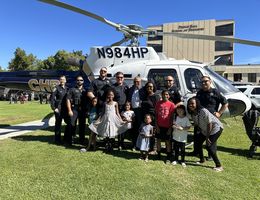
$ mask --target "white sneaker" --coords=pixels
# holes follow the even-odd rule
[[[217,171],[215,172],[220,172],[224,170],[223,167],[214,167],[213,170]]]
[[[148,162],[149,161],[148,158],[144,158],[146,159],[143,161]]]
[[[178,162],[174,161],[173,160],[172,165],[176,165],[177,163]]]
[[[87,152],[87,149],[85,148],[83,148],[79,150],[81,151],[79,152],[83,153]]]
[[[182,167],[184,167],[185,169],[186,165],[184,162],[183,162],[181,163]]]

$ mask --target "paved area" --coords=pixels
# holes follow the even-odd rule
[[[2,128],[0,128],[0,140],[1,140],[12,137],[21,135],[26,133],[35,131],[36,130],[44,129],[50,126],[54,126],[55,122],[55,118],[53,117],[49,119],[46,119],[40,120],[24,123],[15,125]]]

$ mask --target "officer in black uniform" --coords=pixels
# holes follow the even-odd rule
[[[202,106],[207,109],[218,118],[220,118],[223,113],[227,108],[228,107],[228,103],[225,97],[216,89],[211,87],[211,80],[209,76],[203,76],[202,79],[201,84],[202,82],[202,88],[197,92],[196,97],[197,98],[199,99],[201,106]],[[199,134],[196,126],[194,129],[194,149],[193,154],[196,155],[197,155],[198,151],[197,141],[198,141]],[[211,155],[209,155],[208,160],[211,160]],[[220,103],[221,105],[220,109],[219,110]]]
[[[60,84],[56,86],[54,88],[50,98],[50,103],[51,107],[54,112],[55,116],[55,137],[54,139],[55,143],[60,144],[61,142],[61,129],[62,119],[64,119],[66,111],[66,105],[65,107],[66,101],[66,94],[68,90],[67,86],[65,85],[66,83],[66,78],[63,74],[59,79]]]
[[[90,101],[93,97],[97,97],[98,99],[98,104],[99,108],[102,108],[103,105],[106,100],[106,92],[111,86],[111,84],[108,78],[107,77],[107,69],[106,67],[102,67],[100,70],[100,74],[98,78],[91,82],[90,86],[88,90],[87,95]]]
[[[165,80],[166,82],[166,88],[169,92],[170,96],[169,100],[173,102],[175,105],[182,101],[182,97],[181,94],[180,94],[178,89],[175,84],[174,78],[171,76],[167,76]]]
[[[76,134],[76,130],[77,120],[79,121],[79,143],[83,145],[85,142],[85,132],[86,116],[87,100],[86,91],[83,86],[84,82],[84,80],[82,76],[77,76],[76,79],[76,86],[73,88],[69,89],[67,96],[67,100],[68,118],[67,124],[69,129],[65,132],[66,136],[66,143],[72,146],[73,138]]]

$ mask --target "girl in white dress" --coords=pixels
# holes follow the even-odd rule
[[[121,134],[127,130],[127,123],[123,122],[120,116],[118,107],[118,103],[113,100],[114,98],[114,92],[110,89],[107,93],[107,100],[104,104],[104,108],[102,113],[100,117],[95,121],[89,125],[90,130],[102,137],[106,137],[106,150],[110,151],[113,150],[113,143],[114,139],[117,135]]]
[[[153,137],[153,126],[151,125],[152,121],[152,118],[150,114],[146,114],[144,119],[145,123],[141,124],[139,131],[139,135],[137,139],[136,148],[137,146],[140,150],[141,155],[139,159],[139,160],[143,160],[146,162],[148,162],[148,153],[150,145],[150,138]]]

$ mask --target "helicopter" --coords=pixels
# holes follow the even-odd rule
[[[171,35],[184,38],[192,38],[208,40],[221,41],[233,43],[237,43],[249,45],[260,46],[260,42],[219,36],[200,35],[183,33],[169,32],[158,32],[153,30],[145,29],[141,25],[133,24],[125,25],[113,22],[93,13],[62,2],[51,0],[39,0],[40,2],[66,9],[79,13],[106,24],[123,33],[123,38],[109,46],[100,46],[92,47],[89,54],[83,64],[81,70],[82,73],[88,76],[88,81],[99,75],[99,70],[103,67],[107,67],[108,71],[108,76],[113,80],[114,75],[119,71],[123,72],[125,77],[125,81],[130,85],[135,76],[140,76],[143,83],[144,83],[150,80],[154,82],[158,90],[162,90],[164,87],[164,80],[166,76],[170,75],[174,77],[176,85],[183,97],[185,102],[191,97],[196,95],[197,90],[201,88],[201,77],[206,75],[212,78],[212,86],[216,88],[227,98],[229,105],[228,109],[223,113],[222,117],[230,117],[239,115],[247,111],[251,108],[251,101],[242,93],[237,89],[227,80],[210,69],[210,64],[193,62],[186,60],[174,60],[176,59],[166,57],[163,53],[158,53],[151,47],[139,46],[139,38],[144,36],[155,37],[161,35]],[[119,46],[123,44],[129,42],[128,46]],[[0,75],[0,86],[1,84],[1,73]]]

